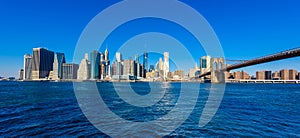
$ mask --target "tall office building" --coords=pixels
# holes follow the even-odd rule
[[[111,76],[111,69],[109,57],[109,52],[107,48],[106,48],[104,56],[104,61],[101,61],[101,71],[102,69],[101,75],[101,79],[108,78],[112,77]]]
[[[163,62],[162,58],[159,58],[159,70],[163,70],[164,65]]]
[[[44,48],[33,48],[32,66],[32,79],[35,80],[43,79],[48,78],[51,70],[53,70],[54,54],[55,53]]]
[[[25,54],[24,57],[24,69],[23,74],[24,72],[23,77],[23,79],[26,80],[30,80],[31,79],[32,65],[32,56],[29,54]]]
[[[280,70],[280,79],[283,80],[289,80],[289,70],[287,69],[282,69],[284,70]]]
[[[66,63],[65,58],[65,57],[64,53],[55,53],[55,56],[53,64],[53,79],[55,80],[62,79],[62,64],[65,63]]]
[[[271,80],[272,78],[272,71],[265,71],[264,75],[265,73],[265,78],[263,79],[267,80]]]
[[[143,57],[143,65],[144,71],[145,69],[147,73],[148,69],[148,53],[146,52],[144,52]]]
[[[167,79],[168,72],[170,71],[169,68],[169,52],[164,52],[164,78]]]
[[[85,56],[84,60],[83,58],[79,66],[78,72],[77,75],[77,79],[80,80],[86,80],[90,79],[91,71],[90,62],[88,60],[88,55],[86,52]]]
[[[257,71],[256,74],[256,80],[265,80],[265,75],[266,77],[265,72],[266,71]]]
[[[120,52],[117,52],[116,55],[116,62],[121,62],[122,60],[122,56]]]
[[[78,64],[69,64],[63,63],[62,68],[63,74],[62,79],[67,80],[77,79],[77,72],[79,67]]]
[[[200,72],[202,73],[210,71],[210,65],[211,57],[209,56],[204,56],[200,58]]]
[[[99,72],[100,74],[99,66],[100,68],[100,53],[96,50],[95,50],[91,52],[90,56],[91,72],[91,79],[99,79],[100,77]]]
[[[139,59],[139,55],[137,53],[135,56],[135,61],[136,63],[140,63]]]
[[[133,60],[124,60],[123,63],[123,75],[133,75],[133,77],[136,73],[136,68],[135,61]]]
[[[122,75],[122,66],[123,66],[121,62],[113,62],[112,67],[112,75],[115,76],[113,75],[118,75],[118,76]]]
[[[19,80],[24,80],[24,69],[20,69],[19,74]]]
[[[289,72],[289,80],[296,80],[296,77],[298,73],[296,70],[292,69],[290,69]]]
[[[106,47],[105,54],[105,60],[108,61],[109,59],[109,53],[107,48]]]

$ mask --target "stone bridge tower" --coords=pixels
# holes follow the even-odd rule
[[[224,71],[221,71],[221,69],[225,68],[225,62],[224,58],[211,58],[210,66],[211,76],[211,83],[225,83],[225,76]]]

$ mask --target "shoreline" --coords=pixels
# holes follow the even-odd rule
[[[144,82],[149,83],[164,82],[173,83],[171,82],[177,83],[175,82],[190,83],[212,83],[210,82],[199,81],[191,80],[183,80],[185,81],[179,80],[174,80],[162,81],[144,80],[0,80],[0,82],[58,82],[56,83],[63,82],[87,82],[106,83],[135,83]],[[225,84],[300,84],[300,80],[226,80]],[[217,82],[216,84],[218,84]]]

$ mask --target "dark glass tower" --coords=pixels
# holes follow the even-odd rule
[[[91,52],[90,56],[91,70],[91,79],[99,79],[100,77],[99,72],[100,72],[99,68],[100,64],[100,54],[97,50],[93,50],[95,51]]]
[[[40,79],[48,78],[51,70],[53,70],[54,52],[48,50],[44,48],[35,48],[33,49],[32,66],[32,78],[33,80]]]

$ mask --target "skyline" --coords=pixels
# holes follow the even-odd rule
[[[0,14],[3,20],[0,27],[2,39],[0,42],[0,60],[3,65],[0,70],[0,76],[8,77],[13,76],[17,77],[18,70],[22,68],[23,57],[26,52],[30,54],[33,47],[46,47],[54,51],[65,53],[67,62],[73,62],[73,52],[80,34],[84,28],[91,19],[105,8],[117,2],[116,0],[108,1],[90,1],[90,3],[85,2],[67,1],[64,4],[59,1],[28,2],[18,1],[18,5],[14,5],[15,1],[4,1],[0,6]],[[223,48],[226,59],[242,59],[246,60],[270,54],[297,47],[300,45],[300,27],[299,10],[297,6],[300,2],[296,1],[283,1],[279,2],[257,1],[233,1],[229,2],[225,1],[192,1],[184,0],[183,2],[194,8],[205,17],[215,31]],[[131,30],[130,34],[126,34],[123,38],[118,38],[117,41],[113,39],[108,44],[112,51],[116,51],[115,46],[123,41],[130,38],[130,35],[147,30],[143,26],[154,25],[148,29],[158,31],[162,28],[157,28],[157,26],[163,24],[166,28],[162,32],[174,33],[173,29],[177,27],[166,22],[148,19],[134,21],[125,25],[124,29]],[[293,68],[300,71],[300,65],[295,64],[300,58],[298,57],[290,59],[244,68],[238,70],[244,70],[254,75],[256,70],[279,70],[285,68]],[[195,47],[196,44],[184,45],[189,48],[196,49],[192,54],[195,61],[199,64],[199,57],[206,55],[201,48]],[[151,42],[144,42],[139,45],[145,45],[151,46]],[[183,30],[179,29],[179,36],[185,33]],[[111,54],[109,59],[113,59],[114,54]],[[149,65],[156,64],[149,60]],[[182,41],[189,42],[188,38]],[[103,52],[103,49],[98,50]]]

